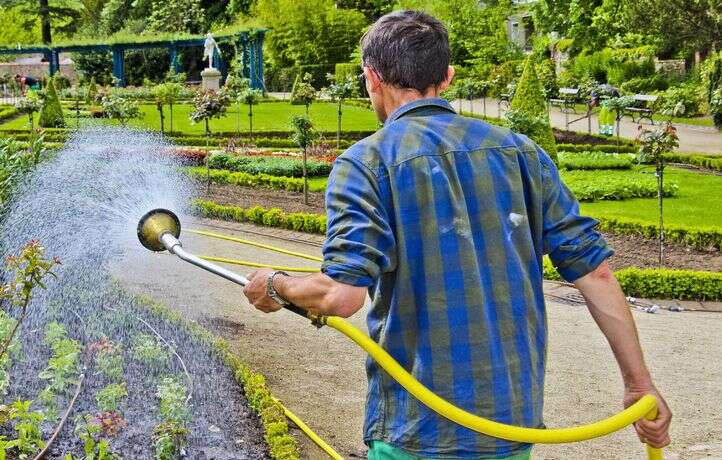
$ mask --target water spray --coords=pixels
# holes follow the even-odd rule
[[[654,420],[657,415],[657,402],[654,396],[646,395],[624,410],[610,417],[591,424],[565,428],[545,429],[520,427],[501,423],[480,417],[456,406],[434,393],[415,378],[378,344],[357,328],[341,318],[333,316],[316,316],[297,306],[290,305],[285,308],[312,321],[317,327],[328,326],[344,334],[363,349],[395,380],[411,394],[434,411],[455,423],[482,434],[515,442],[551,444],[575,442],[587,440],[607,435],[630,425],[643,418]],[[166,209],[159,208],[149,211],[139,220],[137,232],[141,244],[149,250],[158,252],[166,250],[183,260],[242,286],[250,282],[245,277],[192,254],[184,250],[179,240],[181,229],[180,221],[174,213]],[[662,460],[662,451],[647,445],[648,460]]]

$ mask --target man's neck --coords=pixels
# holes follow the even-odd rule
[[[387,119],[399,108],[407,104],[418,100],[436,97],[438,97],[438,92],[434,90],[430,90],[423,94],[415,90],[402,89],[404,90],[396,90],[390,91],[385,95],[383,103],[384,105],[384,111]]]

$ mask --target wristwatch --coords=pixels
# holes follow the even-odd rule
[[[289,276],[287,272],[281,271],[277,271],[270,273],[267,279],[267,295],[280,305],[284,307],[292,304],[281,297],[275,289],[273,285],[273,280],[276,275],[280,274],[285,276]]]

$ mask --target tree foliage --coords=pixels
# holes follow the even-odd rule
[[[200,4],[200,0],[156,0],[153,4],[152,12],[148,20],[148,30],[164,32],[180,32],[201,33],[204,22],[204,11]]]

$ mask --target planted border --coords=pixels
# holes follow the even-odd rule
[[[189,176],[195,180],[204,181],[210,177],[210,181],[213,183],[267,188],[275,190],[283,190],[299,192],[303,191],[304,180],[300,178],[284,177],[265,174],[252,174],[241,172],[234,172],[226,170],[217,170],[213,169],[207,170],[203,167],[191,167],[186,169]]]
[[[705,169],[722,172],[722,157],[710,155],[709,156],[688,154],[673,153],[669,153],[664,155],[665,160],[669,162],[678,163],[694,166]]]
[[[258,206],[246,209],[241,207],[220,205],[213,202],[202,200],[194,200],[191,204],[191,210],[194,214],[202,217],[239,222],[250,222],[255,224],[310,233],[325,234],[327,225],[326,216],[307,213],[292,213],[288,214],[277,208],[267,209]]]
[[[722,230],[714,228],[699,228],[680,226],[665,226],[665,241],[682,244],[698,250],[704,250],[715,249],[722,250]],[[600,223],[598,228],[602,231],[622,235],[631,235],[651,239],[657,239],[659,236],[659,230],[658,226],[628,219],[595,217]]]

